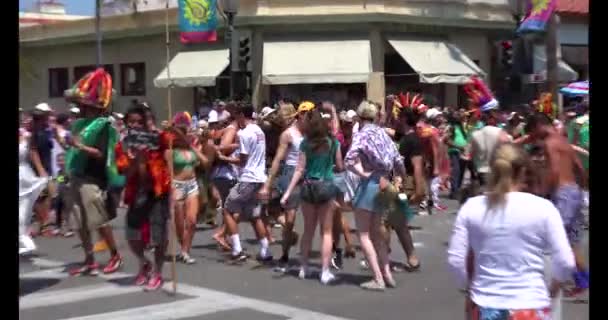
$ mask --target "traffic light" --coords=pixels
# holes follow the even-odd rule
[[[502,51],[502,63],[503,67],[507,70],[511,70],[513,66],[513,45],[511,41],[504,41],[501,43]]]
[[[251,59],[251,41],[249,37],[245,37],[240,39],[239,44],[239,49],[238,53],[239,55],[238,59],[239,63],[239,69],[242,71],[248,71],[249,67],[249,63]]]

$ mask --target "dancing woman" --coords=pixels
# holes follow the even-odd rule
[[[538,320],[551,318],[551,297],[557,294],[560,282],[569,279],[576,268],[574,255],[563,227],[559,212],[549,201],[528,193],[520,192],[526,187],[525,182],[530,169],[528,160],[523,150],[511,144],[504,144],[497,148],[490,163],[490,179],[488,185],[488,192],[484,195],[471,198],[462,206],[457,216],[448,252],[448,262],[461,284],[468,290],[467,319],[489,320],[494,319],[527,319]],[[544,252],[551,252],[553,282],[548,291],[545,281]]]
[[[302,200],[302,210],[304,218],[304,231],[301,242],[301,267],[298,276],[303,279],[308,275],[308,260],[317,223],[322,230],[322,242],[321,255],[322,271],[320,277],[321,283],[327,284],[336,278],[329,270],[332,250],[332,240],[333,215],[335,211],[335,200],[339,191],[334,182],[334,165],[338,167],[338,172],[343,170],[342,156],[339,143],[330,133],[326,122],[318,111],[313,111],[315,105],[310,102],[304,102],[299,106],[298,111],[307,113],[305,117],[305,137],[300,146],[300,152],[297,166],[286,191],[281,198],[281,204],[285,206],[301,178],[304,178],[301,194]]]
[[[386,286],[395,287],[396,285],[390,270],[387,246],[382,233],[382,215],[384,208],[376,200],[378,194],[388,186],[390,173],[395,169],[405,182],[405,170],[402,158],[393,142],[384,129],[376,124],[379,113],[378,107],[374,103],[363,101],[357,110],[362,126],[359,132],[354,135],[351,147],[345,158],[345,163],[348,170],[352,171],[362,178],[352,202],[355,213],[355,218],[361,245],[367,259],[368,263],[374,274],[373,280],[362,284],[362,288],[370,290],[384,290]]]
[[[277,191],[281,194],[285,193],[297,166],[300,153],[300,146],[303,139],[304,122],[302,121],[305,113],[297,113],[295,108],[289,104],[282,107],[279,112],[283,121],[287,127],[281,134],[279,140],[279,144],[270,169],[267,181],[259,192],[259,198],[269,200],[271,191],[274,183],[276,182]],[[281,257],[279,263],[283,265],[287,265],[289,258],[289,251],[291,247],[297,243],[297,234],[293,232],[296,216],[296,212],[300,205],[299,187],[296,192],[292,192],[286,203],[282,207],[285,212],[285,224],[283,228],[283,252]]]
[[[174,138],[172,155],[167,150],[167,157],[172,157],[172,162],[168,160],[170,170],[173,170],[173,183],[175,190],[174,196],[175,204],[175,213],[177,236],[181,245],[181,252],[177,259],[187,264],[192,264],[196,262],[189,254],[191,248],[197,221],[197,216],[199,212],[199,188],[195,169],[199,166],[203,166],[203,168],[209,168],[209,162],[207,157],[202,154],[202,145],[193,148],[187,136],[188,130],[192,122],[187,113],[182,113],[175,116],[173,132]]]

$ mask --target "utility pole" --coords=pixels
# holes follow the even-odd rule
[[[552,13],[548,22],[545,42],[546,54],[546,68],[547,72],[546,87],[546,91],[552,94],[554,103],[558,102],[557,90],[558,88],[558,59],[557,55],[558,51],[558,45],[557,32],[558,22],[556,14]]]
[[[101,67],[102,65],[102,39],[101,26],[100,28],[101,22],[101,0],[94,0],[95,2],[95,22],[96,44],[96,63],[97,67]]]

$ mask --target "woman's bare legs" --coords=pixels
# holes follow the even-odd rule
[[[378,257],[374,248],[374,246],[370,237],[370,231],[373,225],[372,221],[374,214],[366,210],[360,209],[355,209],[355,219],[361,247],[368,262],[369,266],[373,273],[374,280],[380,284],[384,284],[384,280],[378,261]]]
[[[317,207],[318,217],[318,221],[321,229],[322,235],[321,255],[322,271],[322,277],[325,272],[329,272],[329,268],[332,255],[333,234],[333,218],[335,210],[334,201],[330,201]]]
[[[185,205],[184,201],[180,201],[176,200],[175,203],[175,215],[176,235],[178,240],[181,246],[183,243],[184,228],[185,212]]]
[[[379,267],[385,279],[390,282],[394,282],[391,271],[389,262],[388,247],[386,241],[386,236],[383,232],[384,227],[381,214],[372,214],[371,217],[370,234],[372,242],[376,251],[378,257]]]
[[[318,219],[318,211],[314,205],[304,202],[303,202],[301,206],[303,214],[304,220],[304,229],[301,241],[300,243],[301,247],[301,267],[299,277],[305,279],[307,270],[309,257],[313,239]]]
[[[182,253],[189,254],[191,248],[194,235],[196,227],[199,210],[199,194],[192,194],[188,196],[185,202],[185,211],[184,209],[185,217],[185,222],[183,227],[182,246]]]

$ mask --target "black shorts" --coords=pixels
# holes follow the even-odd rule
[[[221,198],[222,203],[223,205],[225,201],[229,194],[231,189],[236,185],[237,181],[223,178],[213,178],[212,183],[217,189],[219,193]]]
[[[163,244],[166,240],[167,232],[167,222],[169,215],[169,199],[167,195],[159,197],[149,196],[148,198],[142,205],[138,206],[134,204],[129,207],[126,217],[127,226],[126,231],[127,240],[142,240],[141,228],[146,221],[149,221],[150,229],[150,235],[151,245],[155,246]]]

